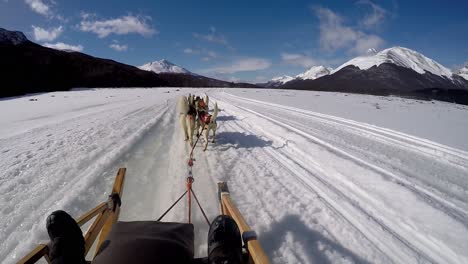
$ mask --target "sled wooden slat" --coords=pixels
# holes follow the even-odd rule
[[[28,264],[37,262],[40,259],[48,253],[48,249],[47,245],[43,244],[40,244],[27,255],[17,262],[19,264]],[[49,262],[48,258],[46,258],[47,262]]]
[[[227,183],[223,182],[218,184],[221,206],[223,206],[224,214],[231,216],[235,221],[239,227],[241,233],[252,231],[252,230],[243,217],[241,213],[235,205],[230,197],[229,191],[227,187]],[[269,260],[259,242],[257,239],[252,239],[247,242],[247,246],[251,260],[256,264],[266,264],[270,263]]]
[[[85,256],[91,248],[100,232],[102,228],[106,222],[111,212],[112,211],[106,210],[101,214],[99,215],[93,223],[84,237],[85,241]]]
[[[116,205],[116,210],[112,212],[112,208],[109,208],[109,201],[103,202],[80,217],[76,220],[78,225],[82,226],[94,218],[96,218],[84,237],[85,241],[85,252],[88,253],[100,232],[101,234],[99,241],[98,248],[109,232],[113,225],[118,219],[120,207]],[[50,263],[48,256],[48,247],[44,244],[40,244],[17,263],[22,264],[26,264],[35,263],[43,257]],[[117,192],[121,198],[126,169],[124,168],[120,168],[115,179],[111,194]],[[107,230],[104,236],[103,237],[104,230]]]
[[[93,218],[107,209],[107,203],[105,202],[103,202],[97,206],[83,215],[77,219],[77,222],[80,227],[82,226]]]
[[[97,249],[99,249],[102,243],[106,238],[112,227],[118,220],[120,212],[120,206],[116,206],[116,210],[109,216],[104,225],[100,234],[97,246]],[[111,193],[117,193],[121,199],[122,197],[126,172],[126,168],[120,168],[117,174]],[[98,250],[96,250],[95,254],[97,254]]]

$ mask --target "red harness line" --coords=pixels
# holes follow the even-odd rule
[[[161,221],[164,216],[187,194],[188,194],[188,223],[191,223],[191,211],[192,213],[191,204],[191,196],[193,193],[193,197],[194,197],[197,204],[208,225],[209,226],[210,226],[210,222],[203,209],[192,187],[193,181],[194,183],[194,178],[192,173],[193,161],[193,152],[197,143],[199,140],[200,136],[198,135],[196,141],[191,150],[188,163],[189,169],[189,175],[186,179],[186,190],[167,210],[155,221]]]

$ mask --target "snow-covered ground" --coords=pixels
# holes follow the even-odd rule
[[[210,219],[217,215],[216,182],[222,180],[228,181],[235,202],[258,234],[264,248],[274,263],[468,263],[468,151],[468,107],[454,104],[396,98],[330,93],[251,89],[205,89],[218,104],[221,110],[218,122],[217,143],[204,152],[198,146],[195,152],[194,188]],[[183,140],[177,121],[175,106],[179,95],[195,92],[201,94],[203,90],[159,88],[155,89],[89,90],[41,94],[0,101],[0,242],[0,259],[11,264],[39,242],[46,241],[45,219],[52,210],[65,209],[76,217],[106,198],[118,167],[128,167],[123,199],[121,220],[145,220],[157,218],[184,190],[189,146]],[[206,237],[207,225],[196,209],[195,218],[198,256],[206,254]],[[179,205],[164,219],[168,221],[183,221],[187,220],[185,205]]]

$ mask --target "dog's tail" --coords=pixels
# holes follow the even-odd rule
[[[205,92],[205,96],[204,99],[203,99],[206,106],[209,106],[209,98],[207,94]]]
[[[218,115],[218,111],[219,113],[217,102],[215,102],[214,107],[213,115],[212,116],[210,122],[215,122]]]

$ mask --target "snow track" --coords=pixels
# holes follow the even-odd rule
[[[12,125],[0,131],[0,167],[4,172],[0,178],[0,242],[0,257],[10,264],[35,244],[47,239],[44,226],[45,217],[54,210],[65,209],[74,216],[78,216],[106,198],[118,167],[128,168],[121,214],[122,221],[157,219],[185,190],[185,179],[188,173],[187,160],[190,147],[183,141],[175,108],[178,95],[208,92],[211,96],[211,103],[217,102],[220,108],[216,144],[210,143],[206,152],[202,152],[202,143],[196,146],[193,173],[195,180],[193,187],[209,218],[213,219],[219,213],[216,186],[217,181],[227,181],[234,200],[247,220],[257,232],[262,244],[273,263],[468,263],[468,152],[400,132],[340,117],[234,95],[228,90],[185,90],[168,92],[164,89],[72,91],[64,94],[71,102],[57,106],[61,111],[44,110],[40,107],[33,113],[4,117],[1,121]],[[196,252],[198,256],[206,255],[207,224],[194,203],[192,219],[196,228]],[[186,221],[187,207],[184,199],[165,217],[163,221]],[[38,97],[40,102],[56,100],[61,93],[52,99],[47,93]],[[24,99],[24,105],[32,104]]]
[[[231,116],[243,116],[243,129],[260,137],[271,140],[273,147],[266,148],[268,155],[278,163],[290,169],[290,174],[310,191],[314,192],[322,199],[326,207],[342,217],[356,230],[347,232],[354,233],[358,232],[392,262],[464,263],[465,259],[459,257],[467,243],[460,232],[467,234],[467,188],[466,175],[467,153],[422,139],[352,121],[339,118],[226,94],[216,96],[225,112]],[[338,240],[346,235],[342,233],[334,235]],[[452,245],[447,247],[448,237]],[[371,263],[380,260],[370,258]],[[282,146],[275,148],[275,143]],[[440,222],[449,223],[441,226]],[[422,164],[416,168],[414,164]],[[436,175],[444,171],[444,175]]]

